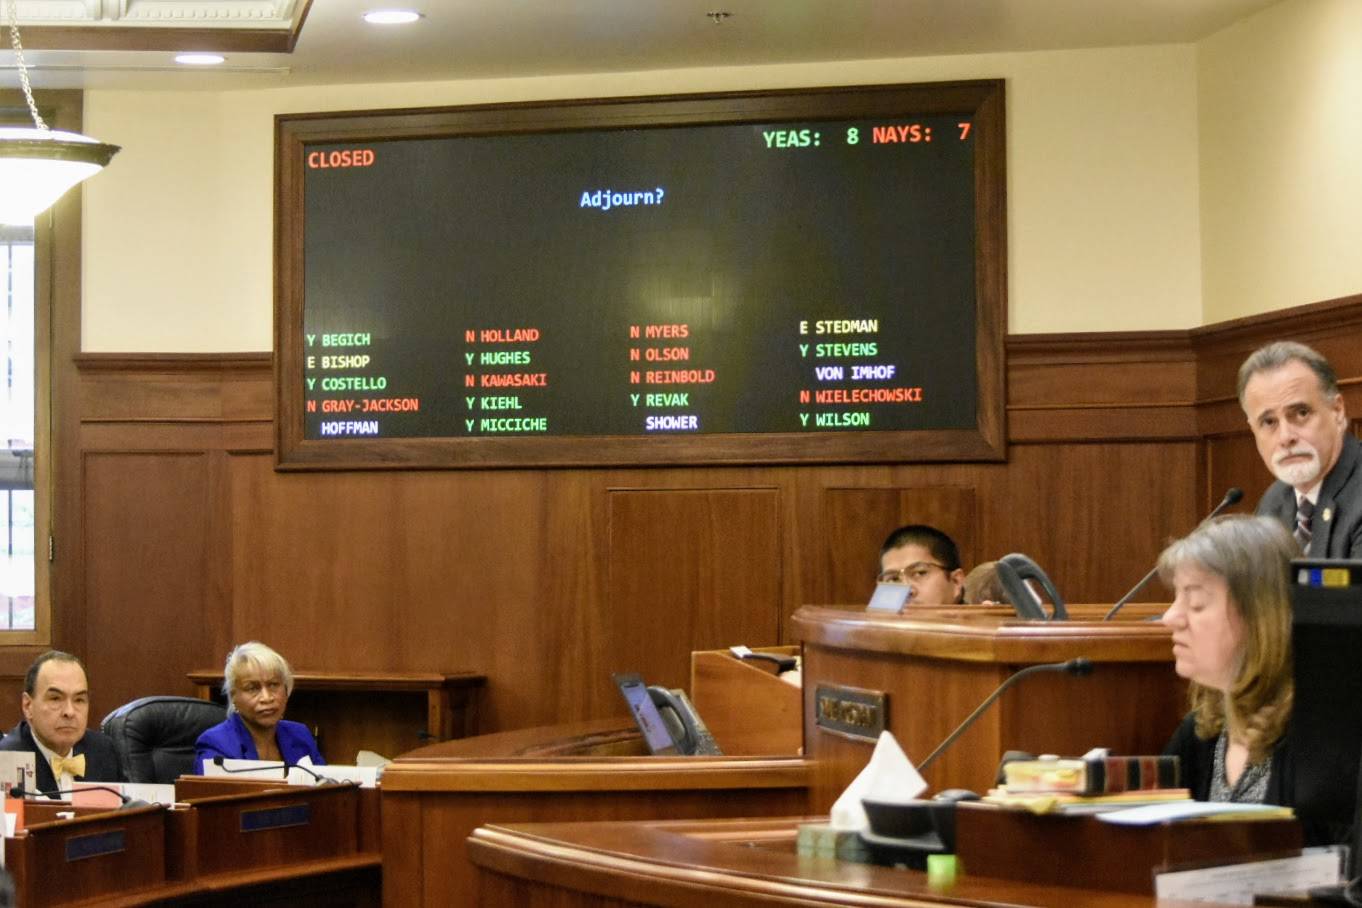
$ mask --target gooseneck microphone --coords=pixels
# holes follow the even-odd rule
[[[1111,620],[1121,608],[1135,596],[1158,572],[1157,563],[1136,585],[1117,601],[1104,617],[1104,621]],[[1237,487],[1230,487],[1221,501],[1205,519],[1198,524],[1198,528],[1217,516],[1225,509],[1238,503],[1243,498],[1243,490]]]
[[[19,785],[10,789],[9,796],[17,798],[34,798],[38,797],[57,798],[62,795],[78,794],[89,791],[104,791],[116,795],[120,800],[119,810],[150,806],[149,802],[139,799],[135,799],[112,787],[104,785],[84,784],[81,788],[71,789],[57,789],[45,791],[35,790],[28,790]]]
[[[1009,677],[992,693],[933,751],[917,766],[918,772],[923,772],[952,744],[1007,690],[1019,681],[1030,675],[1042,672],[1063,672],[1081,677],[1091,674],[1094,667],[1092,662],[1087,658],[1079,657],[1064,662],[1033,665],[1020,670]]]
[[[338,784],[337,780],[318,774],[308,767],[298,763],[287,763],[281,761],[279,766],[285,779],[289,770],[296,768],[302,770],[313,778],[318,785]],[[220,755],[213,758],[212,763],[225,773],[230,774],[265,771],[272,771],[275,766],[261,767],[228,768],[224,765],[226,758]]]

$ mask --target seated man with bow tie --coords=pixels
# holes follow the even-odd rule
[[[1238,398],[1254,434],[1259,455],[1278,481],[1267,490],[1257,508],[1257,515],[1274,517],[1292,531],[1304,554],[1317,558],[1362,558],[1362,444],[1351,434],[1337,378],[1329,362],[1315,350],[1295,342],[1274,342],[1252,353],[1239,368]]]
[[[79,659],[71,654],[53,650],[40,655],[28,669],[21,701],[24,719],[0,741],[0,751],[34,752],[36,760],[36,790],[41,793],[69,792],[75,781],[118,782],[122,776],[114,746],[101,732],[88,730],[89,692],[85,670]]]

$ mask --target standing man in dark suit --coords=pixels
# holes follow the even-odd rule
[[[1336,375],[1327,360],[1310,347],[1294,342],[1274,342],[1252,353],[1239,368],[1238,397],[1255,436],[1258,452],[1278,481],[1266,491],[1255,513],[1276,518],[1291,530],[1307,556],[1323,558],[1362,558],[1362,446],[1348,430],[1348,422]]]
[[[100,732],[88,730],[89,691],[85,669],[78,658],[70,654],[53,650],[38,656],[27,672],[21,703],[24,720],[0,741],[0,750],[30,752],[36,756],[35,779],[38,792],[44,793],[70,790],[74,781],[123,781],[113,743]]]

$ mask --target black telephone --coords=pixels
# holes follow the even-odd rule
[[[1063,599],[1044,571],[1028,556],[1018,553],[1011,553],[999,559],[996,564],[997,575],[1018,616],[1030,620],[1067,620],[1069,616]],[[1028,581],[1038,584],[1052,604],[1052,612],[1047,615],[1037,594]]]
[[[658,686],[645,686],[638,674],[614,674],[613,678],[623,694],[651,752],[657,754],[702,755],[721,755],[721,750],[684,692],[678,689],[671,690]]]

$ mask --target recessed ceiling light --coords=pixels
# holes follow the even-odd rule
[[[366,12],[362,17],[368,24],[387,25],[406,24],[414,22],[422,18],[422,14],[414,10],[394,9],[379,9]]]
[[[211,53],[183,53],[178,55],[174,58],[176,63],[194,66],[209,66],[222,64],[226,61],[223,55]]]

